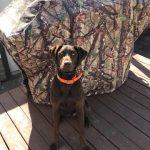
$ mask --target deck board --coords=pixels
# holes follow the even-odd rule
[[[150,66],[150,59],[138,54],[134,53],[133,56],[133,58],[137,60],[139,62],[141,62],[145,64]]]
[[[116,101],[112,98],[107,95],[104,97],[102,97],[98,98],[98,101],[108,107],[109,109],[117,114],[133,126],[139,130],[144,134],[149,137],[150,137],[150,123],[145,120],[134,112],[129,109],[123,105],[122,105]]]
[[[121,92],[127,97],[131,100],[134,101],[139,104],[143,106],[147,109],[150,110],[150,102],[149,98],[145,97],[146,96],[142,94],[138,92],[138,91],[131,87],[125,85],[119,88],[120,93]]]
[[[128,79],[130,80],[126,80],[128,81],[124,84],[132,88],[143,95],[148,98],[150,98],[150,89],[149,91],[150,87],[150,86],[148,87],[145,86],[139,83],[134,81],[135,80]]]
[[[49,150],[49,146],[44,140],[41,136],[32,125],[32,123],[22,110],[15,102],[10,95],[11,94],[7,94],[4,98],[2,94],[0,101],[4,108],[5,108],[11,119],[17,128],[19,132],[22,136],[26,142],[27,143],[29,143],[29,146],[31,150],[40,150],[42,149]],[[10,110],[7,109],[11,106],[10,105],[14,107],[14,109]],[[30,135],[31,131],[34,136],[32,136],[32,139]],[[32,141],[34,142],[31,142]]]
[[[0,150],[8,150],[8,148],[1,134],[0,135]]]
[[[0,131],[8,146],[10,148],[13,150],[28,150],[28,146],[20,134],[11,120],[8,115],[5,111],[5,110],[1,104],[0,105],[0,115],[1,113],[0,118]]]
[[[127,137],[136,144],[136,145],[142,149],[147,150],[149,150],[150,143],[150,139],[144,134],[139,130],[137,129],[124,119],[119,115],[111,110],[107,107],[101,103],[96,99],[91,98],[90,100],[89,98],[89,102],[94,111],[100,116],[101,116],[107,120],[107,122],[108,122],[120,132]]]
[[[130,78],[135,81],[139,82],[140,84],[145,86],[149,88],[150,88],[150,59],[149,59],[138,54],[134,54],[133,56],[132,63],[130,67],[130,69],[129,78]],[[150,97],[150,92],[149,95]],[[129,81],[130,83],[130,80]]]
[[[112,93],[108,94],[100,95],[92,97],[88,97],[88,100],[91,107],[92,125],[89,129],[86,129],[86,138],[91,150],[149,150],[150,144],[150,93],[149,86],[150,84],[149,73],[150,60],[142,56],[135,54],[132,63],[131,72],[128,79],[125,84]],[[52,134],[53,128],[51,112],[51,107],[49,106],[40,105],[33,103],[27,99],[25,89],[22,85],[0,95],[0,150],[9,150],[36,150],[48,150],[50,145],[52,141]],[[79,150],[79,139],[78,132],[76,129],[74,121],[71,119],[67,119],[60,125],[60,150]]]
[[[104,118],[93,111],[91,113],[93,119],[92,120],[93,125],[95,129],[96,129],[101,133],[110,141],[120,149],[125,150],[130,149],[134,150],[138,150],[140,149],[137,144],[133,142],[127,137],[116,128],[109,122]]]
[[[135,102],[137,101],[132,100],[122,93],[121,90],[117,90],[117,91],[112,93],[111,95],[110,93],[110,97],[111,97],[118,102],[132,111],[137,114],[144,119],[149,122],[150,122],[150,110],[145,108],[145,107],[141,105],[138,103]]]

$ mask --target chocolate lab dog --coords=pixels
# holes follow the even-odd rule
[[[76,68],[81,64],[82,60],[86,57],[87,53],[85,50],[79,47],[68,45],[62,45],[64,46],[53,47],[55,48],[51,49],[51,53],[55,60],[55,62],[57,66],[57,75],[55,75],[52,81],[51,85],[51,89],[50,93],[52,108],[54,124],[54,140],[49,149],[54,150],[58,149],[59,128],[61,117],[64,116],[66,117],[71,116],[75,118],[76,119],[77,127],[78,131],[80,135],[80,139],[81,149],[84,150],[89,150],[89,148],[86,144],[84,125],[88,126],[89,122],[87,114],[86,107],[85,97],[82,86],[80,78],[81,78],[82,74],[77,75],[76,70]]]

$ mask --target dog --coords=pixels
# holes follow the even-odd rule
[[[82,74],[77,75],[76,69],[81,63],[85,58],[88,52],[80,47],[68,45],[60,45],[62,46],[57,46],[50,49],[52,57],[53,57],[57,67],[57,75],[55,75],[51,83],[50,100],[51,100],[53,117],[54,123],[54,131],[53,135],[54,137],[53,142],[50,147],[51,150],[55,150],[58,149],[59,132],[59,128],[60,122],[62,116],[69,117],[74,117],[76,121],[78,132],[79,132],[81,149],[84,150],[89,150],[89,148],[86,144],[85,133],[84,129],[86,125],[88,128],[90,124],[90,121],[88,117],[89,111],[90,110],[88,105],[86,101],[85,102],[85,97],[82,86],[80,78],[81,78]]]

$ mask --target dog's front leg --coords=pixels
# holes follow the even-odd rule
[[[53,133],[53,143],[51,145],[50,150],[57,150],[58,148],[59,133],[60,118],[59,105],[58,104],[54,104],[53,106],[52,104],[53,118],[53,124],[54,128]]]
[[[87,101],[88,100],[85,100],[85,104],[84,109],[85,113],[84,117],[85,127],[88,128],[91,126],[91,116],[90,118],[91,113],[91,109]]]
[[[90,150],[90,149],[86,144],[85,134],[84,121],[84,114],[85,116],[84,111],[84,107],[78,107],[76,119],[78,120],[76,120],[77,122],[77,128],[79,133],[80,139],[81,150]]]

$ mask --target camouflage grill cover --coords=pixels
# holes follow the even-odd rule
[[[1,36],[1,39],[7,47],[9,53],[21,68],[21,69],[25,71],[29,81],[29,86],[33,97],[33,101],[37,103],[49,103],[49,99],[50,83],[52,78],[56,72],[56,69],[53,61],[49,53],[49,46],[53,46],[59,44],[66,44],[77,45],[87,50],[89,53],[82,65],[78,70],[84,70],[84,76],[82,79],[84,89],[87,96],[92,95],[111,92],[123,84],[127,77],[129,69],[133,46],[134,42],[150,22],[150,4],[149,0],[44,0],[41,1],[37,0],[14,0],[4,12],[0,16],[0,23],[1,21],[0,29],[5,35]]]

